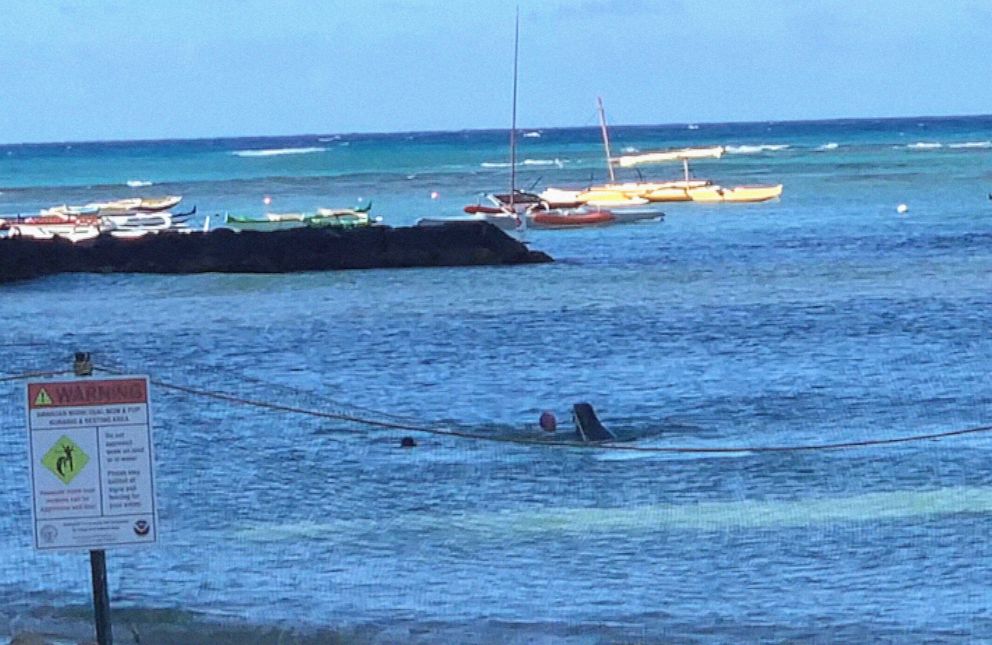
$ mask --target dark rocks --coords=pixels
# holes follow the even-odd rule
[[[9,641],[8,645],[52,645],[51,641],[40,635],[32,633],[21,633],[16,635]]]
[[[546,254],[531,250],[493,225],[482,222],[465,222],[436,226],[395,228],[373,227],[345,230],[303,228],[276,232],[235,232],[224,228],[209,232],[151,234],[135,239],[119,239],[106,234],[90,242],[75,244],[61,239],[38,241],[25,238],[0,239],[0,282],[32,278],[64,272],[193,273],[272,273],[353,269],[524,264],[553,261]]]

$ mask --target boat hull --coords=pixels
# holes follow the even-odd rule
[[[691,201],[702,202],[750,203],[767,201],[779,197],[782,193],[784,187],[780,184],[770,186],[741,186],[730,188],[723,188],[719,186],[710,186],[688,191]]]
[[[468,216],[459,218],[421,218],[417,220],[416,226],[440,226],[453,223],[461,223],[486,222],[494,225],[501,229],[510,231],[521,228],[522,223],[519,217],[508,214],[498,214],[477,212]]]
[[[549,212],[537,211],[528,215],[528,225],[536,229],[566,229],[595,227],[613,224],[617,221],[617,217],[611,211],[603,210],[585,212],[581,211],[571,212]]]

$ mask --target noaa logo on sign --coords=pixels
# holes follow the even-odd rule
[[[139,520],[134,523],[133,528],[135,534],[139,536],[144,536],[148,534],[150,530],[151,526],[146,520]]]

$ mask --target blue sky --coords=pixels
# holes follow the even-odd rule
[[[508,128],[512,75],[513,2],[471,0],[0,0],[0,142],[43,141]],[[521,30],[519,121],[520,127],[593,126],[597,94],[604,98],[611,123],[630,124],[992,113],[992,0],[520,0]]]

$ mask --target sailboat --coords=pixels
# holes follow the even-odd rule
[[[516,186],[516,171],[517,167],[516,152],[519,37],[519,8],[517,8],[515,23],[512,107],[510,137],[510,191],[506,194],[491,194],[486,196],[492,205],[468,205],[463,210],[471,217],[458,219],[436,218],[420,218],[416,225],[436,225],[459,221],[485,221],[507,230],[522,230],[528,227],[550,229],[558,229],[600,226],[616,222],[616,217],[610,211],[573,201],[569,203],[550,203],[535,195],[518,190]]]
[[[622,156],[615,160],[616,164],[622,167],[631,167],[645,163],[661,163],[671,161],[681,161],[683,166],[683,179],[654,186],[639,195],[653,202],[680,201],[713,202],[758,202],[770,200],[780,196],[783,190],[782,184],[768,185],[740,186],[726,188],[715,184],[707,180],[690,179],[689,163],[690,159],[720,158],[726,150],[721,146],[706,148],[689,148]]]
[[[632,205],[645,203],[687,201],[710,202],[722,201],[731,202],[751,202],[764,201],[781,196],[783,185],[740,186],[731,188],[725,188],[705,179],[695,179],[690,175],[689,160],[720,158],[725,152],[723,146],[695,147],[628,155],[614,158],[611,154],[602,98],[597,96],[599,118],[610,181],[605,184],[591,186],[583,190],[572,191],[550,188],[540,195],[554,199],[573,199],[584,203],[617,205],[626,203]],[[631,168],[640,164],[669,162],[682,161],[683,177],[677,180],[625,182],[619,184],[616,179],[615,167]]]

